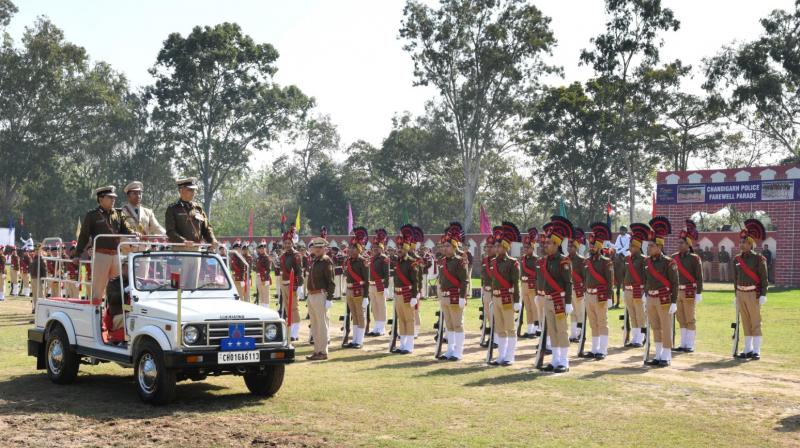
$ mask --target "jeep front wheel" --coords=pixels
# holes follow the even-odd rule
[[[48,377],[56,384],[68,384],[73,382],[77,375],[79,368],[79,357],[70,347],[68,338],[65,329],[59,324],[55,324],[48,333],[46,340],[45,352]]]
[[[174,398],[176,383],[176,372],[165,367],[163,352],[159,345],[153,341],[148,339],[142,342],[138,350],[134,368],[138,393],[141,399],[146,403],[157,404],[157,405],[169,403]]]
[[[285,369],[285,365],[266,366],[264,372],[248,373],[244,375],[244,380],[246,385],[250,392],[254,395],[265,397],[271,397],[281,388],[284,376]]]

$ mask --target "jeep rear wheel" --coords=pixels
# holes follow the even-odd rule
[[[134,369],[138,393],[143,402],[154,404],[166,404],[174,399],[176,383],[176,372],[166,368],[162,349],[154,341],[147,339],[138,347]]]
[[[250,392],[254,395],[265,397],[270,397],[277,393],[282,385],[285,369],[285,365],[266,366],[264,372],[248,373],[244,375],[244,380],[246,385]]]
[[[55,324],[50,330],[47,335],[45,349],[46,364],[48,377],[56,384],[68,384],[73,382],[77,375],[79,368],[79,357],[70,347],[69,341],[65,329],[59,324]]]

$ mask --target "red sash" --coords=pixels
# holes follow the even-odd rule
[[[506,305],[510,304],[513,300],[512,298],[511,291],[512,285],[504,278],[497,272],[497,257],[493,261],[493,265],[494,277],[501,286],[500,291],[501,302]]]
[[[383,279],[375,268],[375,261],[379,258],[375,257],[377,258],[373,258],[371,265],[371,275],[375,280],[376,290],[381,293],[385,288],[384,284]]]
[[[670,300],[669,293],[672,288],[669,280],[656,270],[652,262],[652,259],[648,257],[647,262],[649,271],[653,277],[661,283],[663,287],[659,289],[659,296],[661,304],[665,304]]]
[[[544,279],[553,290],[549,295],[554,304],[555,314],[561,314],[565,313],[565,302],[561,294],[564,290],[558,284],[550,274],[547,268],[546,258],[542,258],[540,270]]]
[[[402,290],[402,295],[405,303],[409,303],[411,299],[411,283],[409,279],[403,274],[400,265],[399,260],[395,269],[395,273],[397,274],[398,278],[403,285],[401,288]]]
[[[488,259],[488,256],[484,264],[484,266],[490,279],[494,277],[493,271]],[[496,258],[492,260],[496,260]]]
[[[576,297],[583,297],[585,292],[584,289],[583,278],[578,272],[571,268],[571,273],[573,280],[573,289]]]
[[[536,270],[528,268],[526,261],[529,257],[524,257],[522,264],[522,269],[526,274],[528,278],[527,283],[528,288],[533,289],[535,288],[536,274],[537,276]]]
[[[757,287],[758,295],[761,296],[761,279],[758,274],[749,268],[745,263],[741,256],[737,255],[735,258],[738,263],[740,268],[754,283]]]
[[[680,260],[680,256],[675,258],[676,265],[678,269],[682,276],[689,280],[689,284],[684,285],[684,296],[687,298],[695,298],[696,289],[695,284],[696,284],[696,280],[682,264]]]
[[[632,279],[633,297],[639,299],[642,297],[642,280],[638,273],[633,265],[631,256],[626,256],[626,262],[627,266]]]
[[[347,263],[347,270],[350,276],[353,280],[353,284],[351,287],[351,292],[354,297],[363,297],[363,278],[356,273],[352,268],[351,263],[351,259],[348,258]]]
[[[589,272],[599,284],[597,287],[597,296],[599,301],[606,301],[608,298],[608,283],[606,279],[601,275],[597,272],[593,265],[592,259],[590,258],[586,260],[586,261]]]
[[[447,259],[445,258],[442,264],[442,268],[441,272],[454,287],[447,289],[449,299],[451,304],[458,304],[458,294],[460,293],[461,283],[459,280],[450,273],[447,267]],[[453,294],[454,289],[456,292],[454,298]]]

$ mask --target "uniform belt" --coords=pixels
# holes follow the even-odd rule
[[[685,290],[687,286],[692,285],[694,287],[696,287],[696,284],[692,283],[693,284],[683,284],[679,285],[679,289],[681,290]]]
[[[369,281],[370,286],[371,285],[375,285],[377,283],[374,281]]]
[[[317,289],[319,290],[314,290],[308,291],[308,295],[321,294],[323,294],[327,292],[323,289]]]
[[[492,289],[491,287],[487,286],[486,286],[482,288],[486,291],[491,291]]]
[[[648,296],[649,296],[659,297],[663,295],[667,295],[671,292],[670,291],[666,291],[662,292],[658,290],[648,290],[647,292]]]
[[[556,293],[545,293],[542,295],[546,296],[547,299],[551,300],[553,299],[552,295]],[[565,292],[563,291],[557,294],[561,297],[565,297]]]
[[[588,288],[587,287],[586,292],[592,294],[597,294],[599,291],[599,289],[595,288]]]
[[[526,276],[522,276],[521,279],[523,281],[527,281],[528,279],[528,277]]]
[[[736,289],[740,291],[755,291],[759,288],[755,285],[737,285]]]
[[[499,296],[500,295],[504,293],[506,293],[510,294],[514,292],[514,289],[512,288],[503,288],[501,289],[493,290],[493,295]]]
[[[100,253],[108,255],[117,255],[117,253],[118,253],[116,249],[111,249],[95,248],[95,253]]]
[[[282,280],[281,283],[283,285],[289,285],[290,283],[290,281],[288,280]]]

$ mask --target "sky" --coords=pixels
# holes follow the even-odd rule
[[[135,88],[153,82],[148,72],[163,42],[171,32],[187,35],[195,25],[212,25],[226,21],[239,23],[243,30],[257,41],[272,43],[279,52],[277,82],[284,85],[293,84],[317,99],[317,113],[328,114],[338,127],[345,145],[360,139],[379,145],[390,130],[392,117],[406,110],[417,115],[423,111],[425,101],[437,95],[433,88],[413,86],[412,62],[398,38],[404,0],[250,0],[195,0],[191,1],[165,0],[112,1],[98,0],[13,0],[20,10],[8,30],[17,42],[25,27],[31,25],[37,16],[45,15],[64,31],[67,39],[86,48],[93,59],[106,61],[125,74]],[[667,33],[662,51],[662,62],[678,58],[695,68],[695,78],[685,83],[685,91],[700,91],[702,59],[714,54],[723,46],[735,40],[750,40],[762,31],[758,20],[776,8],[793,9],[793,0],[663,0],[663,6],[672,8],[682,25],[678,31]],[[587,80],[592,74],[591,68],[579,65],[580,50],[591,46],[590,39],[604,30],[604,3],[600,0],[540,0],[534,2],[549,18],[558,44],[548,62],[564,68],[564,79],[548,79],[553,85]],[[270,155],[261,155],[254,162],[264,161]]]

